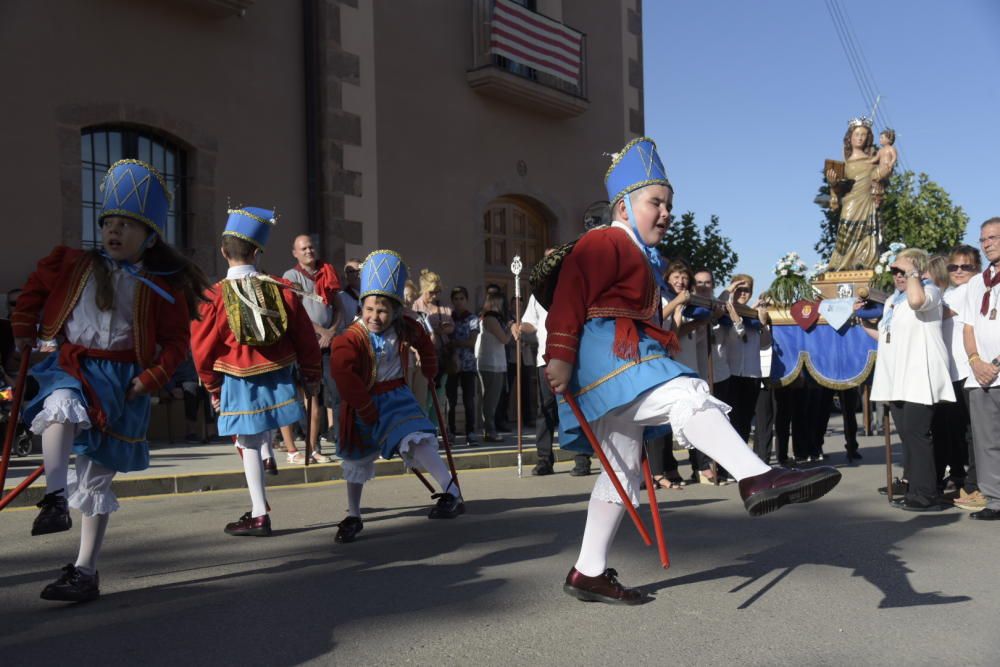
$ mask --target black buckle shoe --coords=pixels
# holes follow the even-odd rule
[[[63,493],[63,488],[58,491],[46,494],[36,506],[41,509],[32,526],[31,535],[35,536],[66,531],[72,527],[72,522],[68,508],[68,500]]]
[[[335,537],[335,542],[340,543],[346,543],[353,542],[356,538],[357,534],[363,530],[363,522],[360,517],[348,516],[338,524],[338,530]]]
[[[99,573],[95,571],[92,575],[86,574],[76,568],[74,564],[68,564],[62,568],[63,574],[54,582],[46,586],[40,595],[42,599],[54,601],[77,602],[85,602],[97,599],[100,595],[99,586]]]
[[[444,493],[432,494],[432,499],[437,499],[437,504],[430,512],[428,516],[432,519],[452,519],[465,512],[464,502],[459,498],[450,493]]]

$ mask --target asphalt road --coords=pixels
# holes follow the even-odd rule
[[[625,519],[610,561],[627,585],[642,585],[655,594],[654,601],[631,609],[578,602],[561,592],[562,580],[575,559],[593,478],[572,478],[565,462],[552,477],[518,479],[512,468],[464,472],[469,513],[453,521],[429,521],[427,492],[411,477],[379,478],[366,489],[364,531],[353,545],[334,544],[334,526],[347,505],[342,482],[276,489],[269,495],[276,534],[270,538],[235,538],[222,534],[223,525],[249,508],[245,490],[124,500],[111,522],[101,562],[102,599],[78,606],[41,601],[37,594],[75,554],[79,531],[29,538],[33,508],[0,513],[0,664],[6,665],[436,665],[1000,665],[1000,590],[996,563],[1000,525],[974,522],[958,509],[926,516],[892,509],[873,491],[885,477],[872,437],[863,467],[846,469],[843,483],[824,499],[754,520],[746,516],[734,487],[697,486],[661,494],[672,567],[665,571]]]

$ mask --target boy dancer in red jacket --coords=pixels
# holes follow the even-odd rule
[[[271,534],[271,524],[267,509],[261,449],[270,447],[275,429],[296,423],[304,416],[293,377],[293,365],[297,363],[308,396],[317,394],[321,375],[321,355],[311,320],[290,282],[257,272],[256,262],[276,221],[273,211],[252,207],[230,210],[226,228],[223,233],[221,251],[229,265],[226,277],[206,293],[207,302],[200,307],[200,321],[193,322],[191,328],[192,355],[199,375],[219,413],[218,434],[235,436],[235,445],[240,449],[252,503],[251,510],[224,528],[227,534],[238,536],[267,536]]]
[[[725,419],[730,407],[711,396],[707,384],[692,371],[670,358],[677,338],[657,325],[658,285],[662,286],[663,266],[657,247],[668,228],[674,193],[652,140],[641,138],[628,143],[615,157],[605,178],[614,223],[584,234],[563,262],[547,321],[547,375],[556,393],[571,391],[633,504],[638,504],[642,442],[669,424],[680,443],[697,448],[720,463],[740,481],[740,492],[750,516],[763,515],[791,502],[806,502],[824,495],[839,482],[840,472],[829,466],[802,471],[771,468],[754,455]],[[619,583],[615,571],[607,568],[607,553],[625,511],[606,471],[599,476],[592,493],[580,556],[565,580],[564,591],[580,600],[636,605],[644,595]],[[559,404],[562,448],[588,453],[592,450],[564,399]]]

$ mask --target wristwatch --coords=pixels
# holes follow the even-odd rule
[[[921,275],[919,271],[914,270],[906,274],[908,278],[917,278],[919,279]]]

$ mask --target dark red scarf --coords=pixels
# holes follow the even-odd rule
[[[981,305],[981,315],[986,316],[989,308],[989,304],[992,291],[992,288],[1000,284],[1000,267],[997,267],[998,269],[991,280],[990,275],[991,265],[988,265],[983,274],[983,280],[986,287],[986,292],[984,293]]]
[[[315,283],[315,290],[317,295],[322,298],[325,304],[330,305],[338,292],[342,288],[336,269],[330,264],[317,259],[315,272],[310,272],[309,269],[299,264],[292,268]]]

